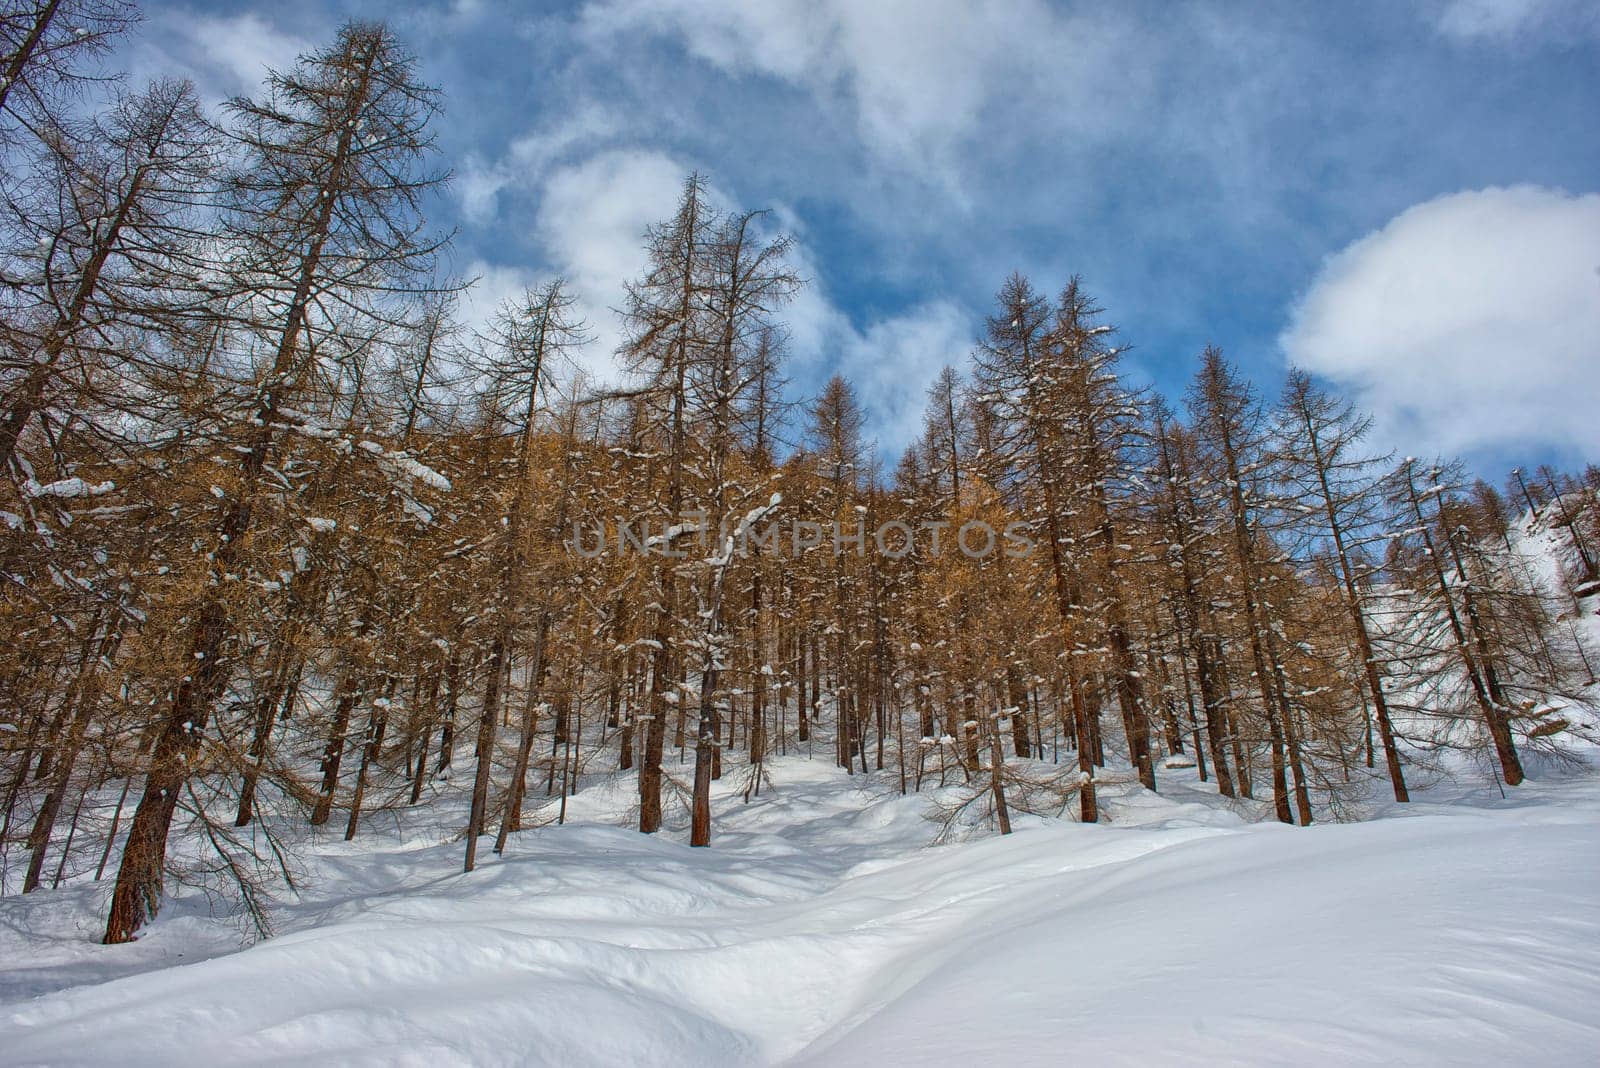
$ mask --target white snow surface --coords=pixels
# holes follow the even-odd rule
[[[732,772],[718,786],[714,848],[690,850],[676,831],[647,838],[624,827],[634,780],[620,777],[573,797],[567,823],[517,833],[506,854],[462,875],[456,811],[401,812],[347,844],[333,837],[310,845],[302,899],[281,908],[279,936],[244,949],[192,899],[178,898],[135,945],[96,945],[108,880],[0,900],[0,1063],[14,1065],[162,1064],[555,1065],[1296,1064],[1594,1064],[1600,1047],[1600,783],[1593,771],[1536,777],[1502,801],[1494,787],[1435,785],[1409,806],[1380,806],[1367,822],[1295,828],[1247,821],[1185,768],[1164,773],[1159,797],[1128,783],[1104,788],[1108,824],[1020,817],[1018,833],[931,848],[926,796],[902,798],[883,780],[846,779],[827,759],[774,761],[772,786],[745,805]]]
[[[115,490],[115,482],[108,480],[93,485],[78,477],[70,477],[41,485],[31,478],[25,480],[22,487],[25,495],[33,497],[80,498],[103,495]]]

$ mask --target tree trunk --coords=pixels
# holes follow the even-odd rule
[[[532,663],[529,670],[529,691],[526,699],[515,766],[505,800],[501,821],[494,848],[496,854],[502,853],[511,832],[520,829],[521,811],[526,789],[526,779],[537,728],[538,709],[542,700],[543,685],[547,674],[546,645],[551,618],[549,612],[541,614],[535,639]]]
[[[501,631],[495,637],[487,664],[486,686],[476,740],[476,766],[466,836],[464,871],[471,872],[475,865],[478,836],[482,834],[486,819],[496,731],[503,682],[507,669],[508,624],[503,623]]]
[[[360,698],[364,687],[348,669],[336,688],[337,697],[328,740],[321,760],[322,780],[321,789],[310,819],[311,825],[318,826],[325,824],[331,815],[352,710]]]

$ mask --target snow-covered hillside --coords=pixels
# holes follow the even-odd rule
[[[530,826],[469,875],[459,869],[470,777],[443,775],[425,804],[374,810],[355,841],[284,820],[299,872],[295,889],[274,891],[277,937],[243,948],[237,903],[183,888],[137,943],[98,944],[109,881],[74,878],[59,888],[0,898],[0,1064],[749,1064],[1370,1063],[1593,1063],[1600,1036],[1600,758],[1587,738],[1592,709],[1572,704],[1562,714],[1584,724],[1560,759],[1529,749],[1527,783],[1502,792],[1479,751],[1436,747],[1428,717],[1404,721],[1412,803],[1391,804],[1381,769],[1354,768],[1326,822],[1295,828],[1273,821],[1270,802],[1226,799],[1185,758],[1166,761],[1156,794],[1141,788],[1120,752],[1100,779],[1103,824],[1078,824],[1071,797],[1020,803],[1014,835],[991,836],[981,781],[901,796],[895,774],[849,776],[825,756],[773,759],[769,785],[747,801],[748,767],[736,763],[715,787],[713,849],[687,848],[685,808],[673,805],[661,835],[636,833],[637,778],[600,761],[566,802],[566,824],[551,825],[560,800],[530,799]],[[1556,589],[1565,542],[1546,526],[1525,519],[1516,530],[1517,553]],[[1600,624],[1589,606],[1559,622],[1592,648]],[[1017,759],[1012,771],[1043,782],[1063,766]],[[1391,597],[1390,614],[1421,617]]]
[[[1098,827],[1029,817],[1014,835],[929,848],[928,796],[904,798],[817,761],[777,761],[772,788],[746,805],[726,785],[715,848],[703,851],[613,825],[629,799],[624,779],[573,798],[570,823],[520,833],[506,856],[462,876],[457,845],[437,845],[450,819],[314,849],[303,901],[284,912],[283,935],[236,953],[190,899],[130,946],[95,946],[97,887],[44,892],[3,902],[0,954],[7,961],[0,1020],[0,1062],[7,1064],[839,1064],[1019,1063],[1506,1063],[1537,1054],[1542,1064],[1592,1064],[1600,1031],[1600,787],[1591,774],[1531,782],[1503,802],[1495,790],[1441,787],[1370,822],[1298,829],[1243,820],[1187,772],[1169,772],[1160,798],[1131,785],[1107,790],[1109,822]]]
[[[0,0],[0,1065],[828,1065],[1600,1063],[1600,434],[1593,265],[1600,220],[1578,70],[1600,72],[1600,40],[1553,0],[1321,5],[1010,3],[551,3]],[[1422,169],[1380,165],[1428,146]]]

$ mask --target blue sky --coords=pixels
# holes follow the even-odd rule
[[[943,363],[960,365],[1005,274],[1020,269],[1049,292],[1077,272],[1132,346],[1131,369],[1178,396],[1203,345],[1215,341],[1272,393],[1291,358],[1357,396],[1378,414],[1381,442],[1411,453],[1460,453],[1497,479],[1513,462],[1600,460],[1600,9],[1586,0],[1438,0],[1414,4],[1070,3],[909,0],[599,0],[570,4],[278,2],[148,4],[146,25],[118,58],[138,76],[184,71],[210,99],[256,90],[263,65],[283,66],[349,17],[386,17],[447,95],[439,142],[456,178],[436,208],[441,222],[458,226],[455,268],[482,278],[468,311],[479,315],[523,285],[560,272],[576,286],[600,342],[588,362],[605,373],[621,281],[639,269],[641,229],[670,211],[684,172],[702,170],[727,204],[768,208],[798,239],[799,266],[812,282],[791,310],[792,379],[803,393],[839,369],[858,384],[880,442],[892,454],[916,431],[926,384]]]

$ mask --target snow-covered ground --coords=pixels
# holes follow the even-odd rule
[[[519,833],[505,856],[461,875],[459,843],[440,844],[455,814],[311,847],[303,899],[280,912],[280,936],[237,952],[232,930],[183,897],[135,945],[96,946],[103,883],[0,900],[0,1062],[7,1064],[802,1064],[1499,1063],[1595,1064],[1600,1050],[1600,782],[1593,773],[1538,776],[1503,802],[1496,790],[1441,785],[1366,822],[1299,829],[1245,821],[1186,771],[1165,773],[1160,798],[1130,785],[1106,790],[1110,823],[1094,826],[1024,817],[1017,833],[931,848],[926,796],[905,798],[815,760],[775,762],[773,787],[746,806],[730,774],[718,799],[715,848],[691,851],[678,835],[642,836],[622,827],[632,780],[588,789],[573,800],[568,824]]]

